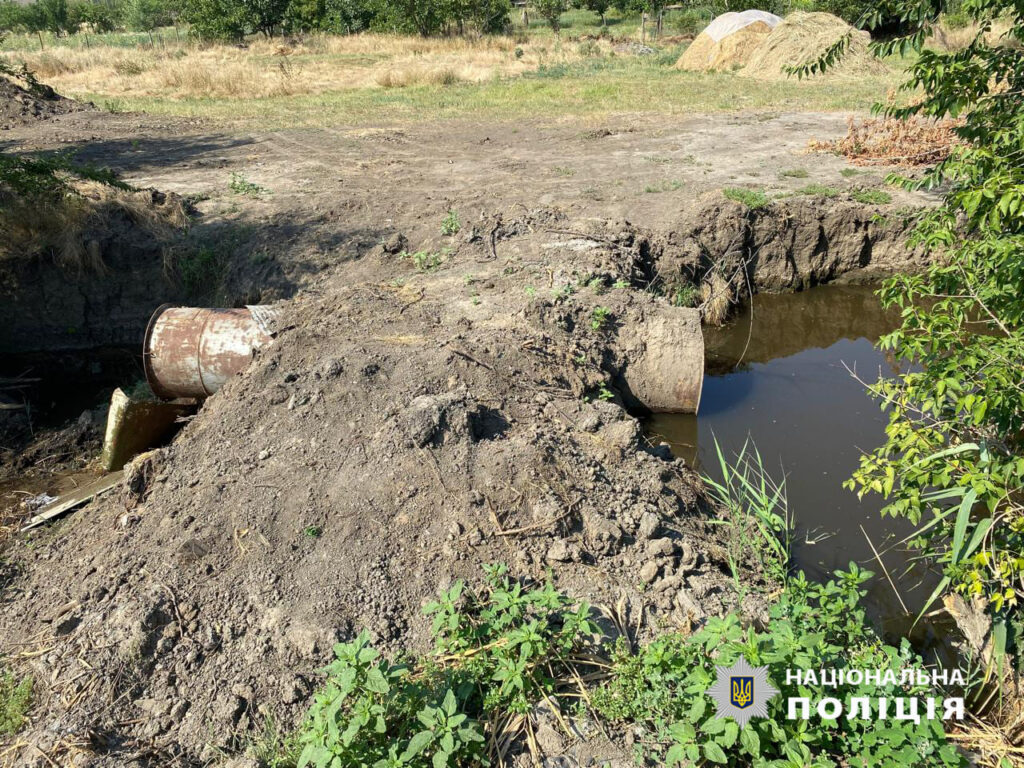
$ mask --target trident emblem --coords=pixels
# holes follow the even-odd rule
[[[754,685],[753,677],[747,676],[733,676],[730,678],[731,684],[731,703],[738,708],[744,709],[751,705],[753,701]]]

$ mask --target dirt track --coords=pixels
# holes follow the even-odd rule
[[[895,231],[873,221],[878,208],[837,199],[792,198],[756,215],[716,194],[724,186],[793,190],[815,181],[837,187],[879,185],[880,174],[842,178],[840,158],[803,154],[808,139],[832,137],[845,127],[837,115],[726,116],[598,125],[452,125],[350,132],[340,130],[236,137],[203,133],[207,125],[85,113],[0,135],[11,147],[83,145],[81,159],[121,169],[127,181],[185,195],[204,195],[192,236],[200,240],[245,227],[232,250],[227,292],[235,301],[291,296],[288,326],[250,368],[212,399],[172,446],[138,463],[124,488],[13,549],[19,571],[0,596],[0,633],[11,650],[30,652],[40,700],[23,740],[76,765],[193,765],[241,745],[267,712],[290,724],[301,713],[332,643],[367,625],[389,649],[422,645],[425,633],[419,605],[454,576],[474,577],[481,563],[506,560],[517,574],[540,576],[550,567],[561,588],[598,603],[628,600],[648,631],[695,621],[738,604],[727,569],[730,555],[707,516],[698,477],[683,463],[643,439],[638,421],[626,411],[636,338],[650,316],[684,316],[661,294],[716,269],[733,280],[736,260],[749,261],[755,288],[784,288],[911,265]],[[229,192],[232,171],[266,190],[250,197]],[[458,210],[463,228],[455,237],[440,234],[441,219],[450,208]],[[438,262],[419,270],[402,249],[438,254]],[[890,210],[925,200],[896,192]],[[594,326],[594,309],[601,306],[612,321]],[[28,747],[16,759],[46,763]],[[153,307],[168,288],[153,280]],[[779,176],[800,167],[807,177]],[[760,577],[746,562],[748,583]]]
[[[705,193],[726,187],[757,187],[772,193],[791,192],[813,183],[841,188],[882,186],[883,172],[870,172],[847,179],[838,172],[848,166],[841,158],[805,152],[810,140],[832,138],[845,132],[847,116],[827,113],[748,114],[579,121],[480,124],[466,121],[377,129],[294,130],[264,134],[230,134],[196,121],[87,113],[0,134],[11,146],[41,148],[80,146],[82,159],[120,169],[131,183],[187,195],[210,195],[200,210],[221,211],[237,200],[227,192],[232,171],[269,190],[261,201],[244,201],[246,215],[268,218],[279,212],[300,209],[321,214],[324,225],[355,237],[421,221],[428,232],[450,206],[458,205],[465,221],[471,221],[479,211],[503,210],[519,203],[529,208],[557,206],[568,214],[627,220],[657,230],[675,225],[681,211]],[[911,204],[921,198],[894,191],[895,205]],[[804,177],[779,175],[797,168],[808,173]]]

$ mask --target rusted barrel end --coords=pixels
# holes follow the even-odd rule
[[[704,374],[704,342],[700,316],[697,310],[672,307],[648,307],[641,314],[627,321],[620,334],[626,348],[627,363],[623,376],[631,395],[641,406],[654,413],[697,413],[700,404]]]
[[[143,359],[147,381],[155,394],[163,399],[186,398],[206,398],[218,391],[229,378],[244,369],[252,359],[253,351],[271,340],[273,336],[273,324],[278,312],[275,307],[211,308],[177,307],[166,303],[155,311],[148,324],[144,340]]]

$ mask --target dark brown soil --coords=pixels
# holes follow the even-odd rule
[[[152,480],[140,495],[126,490],[42,534],[22,557],[46,560],[6,592],[0,619],[3,637],[59,639],[33,666],[44,686],[30,739],[52,755],[86,738],[115,766],[141,750],[157,763],[173,757],[190,764],[212,756],[211,747],[236,748],[267,712],[290,724],[299,714],[333,643],[366,626],[386,649],[424,647],[427,629],[419,606],[454,578],[476,578],[482,563],[505,561],[517,575],[540,577],[550,568],[559,586],[580,597],[612,606],[625,594],[648,626],[684,626],[737,604],[726,568],[727,556],[701,510],[699,480],[682,462],[645,443],[638,423],[617,403],[593,398],[602,383],[614,384],[622,330],[663,300],[629,287],[552,298],[558,284],[542,280],[555,268],[567,280],[585,275],[631,281],[640,254],[627,237],[614,247],[586,247],[544,234],[521,256],[511,248],[493,258],[488,242],[466,243],[437,271],[423,273],[379,247],[352,270],[335,273],[292,304],[287,329],[246,372],[211,400],[173,446],[145,460]],[[596,305],[609,306],[616,323],[595,331],[589,320]],[[656,564],[655,584],[643,591],[639,571],[648,561]],[[80,678],[80,658],[88,658],[92,671]]]
[[[0,130],[6,130],[19,126],[28,125],[72,113],[95,109],[92,104],[86,104],[61,96],[45,85],[36,92],[28,91],[0,74]]]

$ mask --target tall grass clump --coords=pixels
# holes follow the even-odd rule
[[[789,570],[791,554],[792,517],[788,507],[784,480],[776,482],[765,469],[761,455],[754,444],[748,439],[732,461],[727,460],[716,438],[715,449],[720,480],[705,475],[703,479],[711,497],[723,511],[719,522],[726,531],[728,549],[734,577],[739,579],[739,563],[753,558],[764,575],[771,581],[781,583],[785,581]]]

